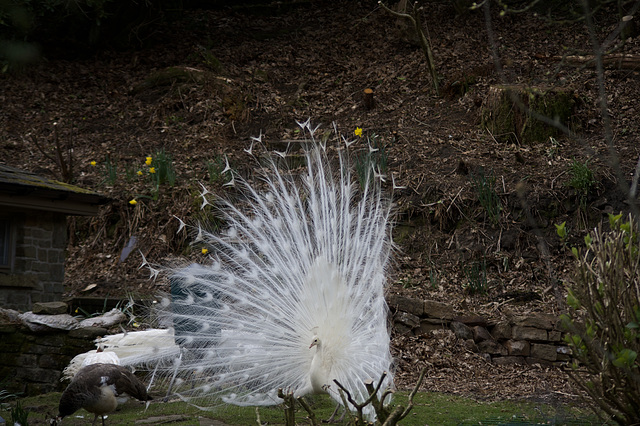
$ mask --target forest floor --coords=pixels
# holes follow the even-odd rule
[[[50,59],[22,73],[0,75],[0,159],[10,165],[61,179],[60,170],[43,152],[53,155],[55,134],[62,145],[73,144],[73,183],[105,194],[113,199],[96,218],[71,218],[65,281],[67,296],[147,297],[167,285],[165,279],[151,280],[136,250],[121,260],[121,254],[132,238],[150,263],[165,265],[180,259],[203,260],[204,256],[185,233],[178,233],[178,217],[192,224],[207,217],[200,209],[200,181],[214,193],[233,193],[220,173],[225,158],[243,177],[252,174],[246,151],[253,137],[261,134],[267,148],[280,141],[298,138],[296,121],[311,120],[330,130],[334,122],[342,133],[357,140],[352,149],[367,150],[367,140],[375,139],[386,155],[386,188],[397,206],[396,249],[389,292],[446,302],[461,312],[482,314],[495,319],[524,312],[562,313],[565,281],[570,281],[573,264],[570,254],[557,236],[554,224],[567,223],[569,246],[580,244],[586,231],[601,222],[609,212],[627,211],[617,175],[630,181],[640,152],[639,70],[607,69],[604,82],[612,125],[613,146],[607,145],[599,100],[597,75],[593,66],[578,67],[549,59],[557,55],[591,55],[591,40],[583,22],[555,24],[528,13],[499,15],[494,9],[489,32],[482,10],[457,15],[450,2],[427,3],[422,22],[428,29],[443,96],[436,96],[422,50],[405,39],[406,29],[373,1],[318,2],[305,3],[291,10],[259,15],[244,9],[188,11],[182,19],[159,27],[140,49],[125,52],[106,49],[86,59]],[[393,336],[399,386],[410,387],[422,367],[429,367],[423,388],[487,399],[525,398],[550,402],[572,400],[576,393],[560,370],[541,366],[496,366],[464,348],[449,331],[417,336]],[[579,137],[555,136],[527,144],[493,135],[481,126],[481,114],[490,86],[505,83],[572,89],[576,100],[571,122]],[[175,185],[152,186],[144,159],[162,150],[171,157],[176,173]],[[570,183],[573,160],[588,164],[597,183],[582,201]],[[480,202],[474,184],[481,176],[492,183],[500,201],[499,217],[493,221]],[[616,13],[602,13],[597,22],[597,39],[613,41]],[[616,52],[640,55],[640,38],[635,37]],[[362,97],[364,88],[374,89],[375,108],[365,109]],[[621,175],[611,168],[612,151],[620,161]],[[499,53],[501,67],[496,69],[492,51]],[[363,138],[354,136],[355,128],[363,128]],[[455,81],[466,81],[463,91]]]

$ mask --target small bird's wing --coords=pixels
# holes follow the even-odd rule
[[[119,396],[125,393],[141,401],[147,401],[152,399],[148,394],[145,385],[131,372],[127,368],[113,365],[119,369],[120,373],[115,380],[116,392]]]
[[[88,366],[80,368],[62,394],[59,405],[59,416],[64,417],[72,414],[76,411],[85,406],[88,402],[98,399],[101,393],[100,388],[103,382],[103,379],[99,367],[105,364],[92,364]]]
[[[98,363],[100,364],[92,364],[81,369],[76,375],[72,383],[78,381],[86,384],[84,386],[92,386],[99,387],[103,385],[111,386],[115,386],[116,397],[125,393],[141,401],[146,401],[151,399],[147,393],[145,385],[127,368],[119,365]]]

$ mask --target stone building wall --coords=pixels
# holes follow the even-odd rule
[[[7,309],[30,310],[33,303],[42,302],[58,301],[62,299],[63,289],[65,251],[67,234],[66,221],[66,214],[33,210],[11,212],[12,231],[14,235],[15,253],[12,272],[8,273],[0,273],[0,307]]]

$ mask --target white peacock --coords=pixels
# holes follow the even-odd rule
[[[281,388],[291,391],[297,396],[315,392],[327,392],[342,405],[334,380],[338,380],[360,403],[368,397],[364,384],[367,380],[376,380],[388,372],[381,390],[393,386],[385,296],[386,270],[392,245],[390,237],[391,203],[382,193],[373,168],[369,167],[360,184],[353,182],[345,153],[341,153],[335,166],[327,159],[329,148],[315,138],[315,131],[308,122],[298,124],[310,135],[305,147],[306,172],[298,179],[291,170],[281,171],[276,156],[269,162],[260,184],[251,185],[235,174],[231,180],[245,200],[235,203],[222,200],[220,210],[226,231],[219,233],[197,229],[198,238],[210,247],[211,263],[172,270],[172,295],[164,300],[163,305],[175,329],[176,341],[183,349],[170,365],[157,369],[172,381],[172,390],[183,399],[202,408],[214,406],[221,401],[238,405],[269,405],[281,403],[276,391]],[[371,410],[364,414],[373,419],[375,413]]]

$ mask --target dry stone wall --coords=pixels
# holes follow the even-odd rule
[[[53,328],[38,322],[38,315],[49,318],[63,315],[68,310],[67,305],[61,302],[35,303],[33,312],[22,314],[34,322],[26,323],[20,320],[17,311],[0,309],[0,389],[23,396],[31,396],[54,391],[62,391],[67,384],[60,381],[64,369],[76,355],[95,349],[94,338],[108,334],[107,328],[87,323],[70,330]]]
[[[529,364],[558,365],[571,359],[569,349],[563,342],[563,334],[559,328],[559,321],[553,316],[539,313],[520,317],[514,317],[507,321],[493,321],[483,316],[459,313],[449,304],[434,301],[413,299],[392,294],[387,299],[393,313],[394,327],[398,333],[419,335],[438,329],[451,329],[468,349],[477,352],[495,364]],[[0,381],[8,392],[32,395],[63,389],[65,385],[60,382],[62,371],[75,355],[95,348],[94,338],[108,334],[108,329],[92,323],[82,324],[69,331],[53,329],[49,327],[28,327],[14,319],[4,318],[0,314]],[[34,304],[34,311],[27,316],[32,319],[33,315],[56,315],[69,310],[64,303]]]
[[[482,316],[457,313],[453,307],[445,303],[427,300],[414,299],[396,295],[389,295],[388,302],[393,313],[394,328],[400,333],[418,335],[437,329],[451,329],[467,348],[482,355],[488,360],[496,364],[528,364],[559,365],[572,359],[570,349],[564,343],[559,319],[551,314],[535,313],[525,316],[515,316],[508,320],[494,321]]]
[[[61,383],[62,372],[74,356],[95,348],[94,338],[107,334],[107,330],[97,327],[90,327],[68,331],[59,330],[47,332],[33,331],[26,327],[13,324],[0,324],[0,381],[7,392],[23,395],[38,395],[44,393],[63,390],[67,383]]]

